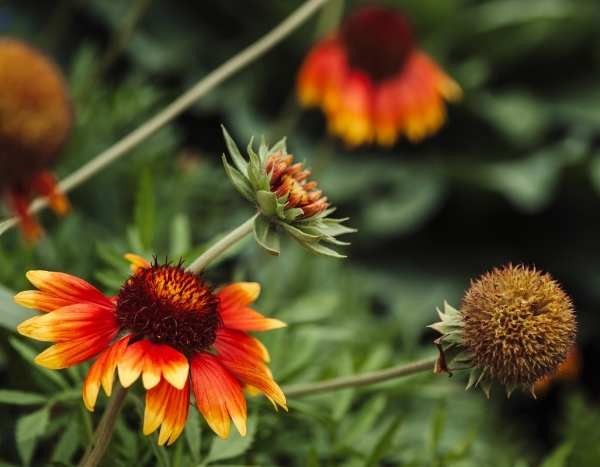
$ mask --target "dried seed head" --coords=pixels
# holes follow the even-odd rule
[[[266,171],[271,174],[270,183],[271,187],[271,191],[279,197],[288,196],[286,208],[298,208],[302,209],[304,218],[310,217],[323,211],[328,207],[327,198],[322,196],[322,191],[317,189],[317,182],[313,181],[308,181],[311,172],[303,167],[303,163],[293,163],[293,156],[279,151],[270,155],[266,164]]]
[[[533,268],[510,265],[485,274],[472,284],[463,299],[460,310],[462,325],[462,344],[472,355],[472,362],[490,378],[510,387],[529,387],[539,379],[554,372],[566,356],[574,341],[576,332],[576,321],[571,300],[552,277]]]

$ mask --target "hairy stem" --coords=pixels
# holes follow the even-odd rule
[[[207,265],[217,258],[229,248],[249,234],[253,231],[254,220],[259,215],[256,214],[239,226],[227,234],[213,245],[210,247],[201,255],[187,268],[189,272],[199,273],[205,269]]]
[[[434,370],[435,360],[431,358],[415,362],[386,369],[350,376],[341,377],[314,383],[292,385],[281,388],[288,398],[298,397],[349,388],[370,385],[426,371]]]
[[[91,445],[91,449],[83,457],[79,465],[81,467],[96,467],[102,459],[110,442],[118,416],[126,397],[128,390],[119,385],[117,391],[113,394],[98,426],[94,434],[93,440]]]
[[[80,185],[137,146],[195,103],[200,98],[237,72],[260,57],[294,31],[322,6],[330,0],[308,0],[282,22],[259,40],[240,52],[208,74],[182,95],[156,115],[68,176],[59,183],[59,189],[66,193]],[[48,206],[48,201],[44,198],[37,198],[30,204],[29,211],[35,213]],[[18,217],[12,217],[0,223],[0,235],[18,224]]]

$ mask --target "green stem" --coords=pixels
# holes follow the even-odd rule
[[[59,182],[59,188],[63,193],[67,193],[89,179],[112,163],[119,159],[190,107],[199,99],[230,77],[259,58],[303,24],[309,17],[330,0],[308,0],[267,34],[251,45],[238,53],[208,74],[191,88],[153,117],[71,174]],[[29,212],[35,213],[47,207],[49,201],[45,198],[37,198],[29,205]],[[0,223],[0,235],[18,224],[18,217],[12,217]]]
[[[254,221],[258,214],[256,214],[239,226],[230,232],[210,247],[201,255],[188,267],[188,271],[196,273],[199,273],[205,269],[207,265],[217,258],[229,248],[249,234],[253,231]]]
[[[315,383],[293,385],[281,388],[286,396],[292,398],[349,388],[370,385],[434,369],[435,359],[426,359],[419,361],[386,369],[356,375],[336,378]]]
[[[124,403],[128,390],[119,385],[117,391],[113,394],[98,426],[95,432],[91,448],[83,457],[79,465],[81,467],[96,467],[102,459],[110,442],[119,413]]]

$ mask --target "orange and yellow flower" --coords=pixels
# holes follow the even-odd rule
[[[82,279],[61,272],[29,271],[26,276],[38,290],[20,292],[15,298],[16,303],[46,313],[21,323],[17,330],[24,336],[55,343],[36,357],[35,361],[42,366],[53,369],[67,368],[95,357],[83,384],[83,399],[86,407],[93,412],[101,386],[110,397],[116,371],[122,387],[128,387],[141,377],[142,383],[147,392],[143,426],[144,433],[149,434],[160,428],[158,441],[160,445],[173,443],[180,435],[186,422],[191,393],[195,400],[195,405],[218,436],[229,436],[231,420],[241,435],[246,433],[247,412],[244,388],[262,392],[275,406],[286,408],[286,399],[267,366],[269,355],[266,348],[248,332],[272,330],[286,325],[281,321],[265,317],[250,306],[259,295],[260,287],[258,283],[237,283],[226,286],[215,292],[197,275],[186,271],[179,265],[149,263],[136,255],[128,255],[134,271],[116,297],[108,297]]]
[[[70,132],[73,118],[72,111],[65,83],[60,70],[42,53],[17,40],[0,37],[0,195],[7,196],[11,208],[20,219],[22,228],[27,238],[36,239],[41,233],[41,229],[28,210],[29,202],[36,193],[47,197],[52,208],[59,214],[65,214],[69,208],[68,199],[58,190],[54,177],[48,170],[55,161]]]
[[[384,146],[392,146],[403,134],[410,142],[417,142],[437,132],[446,120],[445,100],[452,101],[457,100],[463,95],[459,85],[452,79],[424,52],[417,47],[407,18],[394,9],[380,6],[367,6],[359,9],[346,19],[340,29],[315,45],[302,64],[298,77],[297,90],[301,104],[307,107],[321,107],[327,118],[330,132],[340,137],[350,146],[374,143]]]

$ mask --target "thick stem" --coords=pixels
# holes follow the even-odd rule
[[[286,396],[292,398],[349,388],[369,385],[402,377],[434,369],[435,359],[427,359],[386,369],[350,376],[336,378],[315,383],[301,384],[281,388]]]
[[[234,56],[211,72],[177,99],[152,118],[62,180],[59,184],[59,188],[62,192],[66,193],[83,183],[100,171],[127,153],[191,106],[200,98],[237,72],[260,57],[294,31],[322,6],[330,0],[308,0],[276,27],[260,39]],[[44,198],[36,198],[29,207],[29,212],[35,213],[48,206],[48,201]],[[12,217],[0,223],[0,235],[18,224],[18,217]]]
[[[128,389],[118,385],[118,388],[111,398],[99,424],[94,434],[93,443],[90,451],[85,454],[79,465],[81,467],[96,467],[102,459],[110,442],[118,416],[126,397]]]
[[[187,269],[191,272],[199,273],[205,269],[207,265],[217,258],[229,248],[249,234],[253,231],[254,221],[258,214],[256,214],[235,229],[230,232],[214,244],[195,260],[192,263]]]

